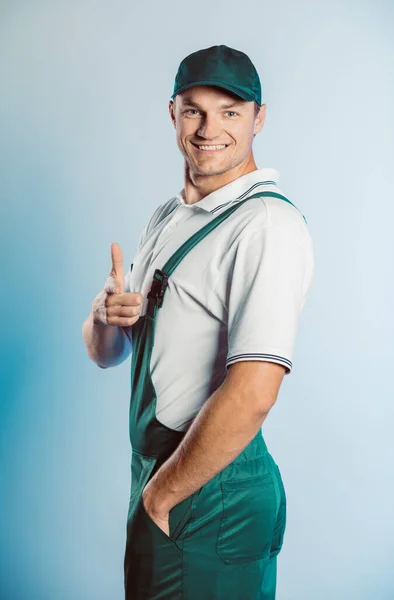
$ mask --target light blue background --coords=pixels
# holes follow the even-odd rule
[[[279,186],[306,216],[315,247],[315,277],[302,316],[291,375],[285,379],[278,400],[262,428],[270,449],[283,474],[288,500],[288,526],[278,565],[277,600],[389,600],[394,598],[393,446],[394,397],[391,376],[393,365],[393,165],[394,161],[393,4],[389,2],[221,1],[132,3],[124,1],[4,2],[0,3],[0,152],[2,289],[1,294],[1,479],[0,512],[1,542],[0,597],[4,600],[122,600],[125,524],[128,501],[130,451],[128,437],[129,359],[117,368],[101,370],[88,358],[81,334],[82,324],[110,271],[110,244],[116,240],[122,246],[127,270],[135,254],[138,236],[156,207],[183,188],[183,160],[178,150],[167,106],[180,60],[197,49],[223,43],[248,53],[260,73],[267,110],[266,124],[253,143],[257,165],[279,169]]]

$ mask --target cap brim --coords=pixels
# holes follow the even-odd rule
[[[254,96],[235,86],[232,86],[226,83],[222,83],[217,81],[207,80],[196,82],[182,86],[175,91],[171,98],[185,90],[190,88],[202,85],[211,85],[217,87],[223,88],[227,90],[232,92],[246,101],[250,102],[255,100]]]

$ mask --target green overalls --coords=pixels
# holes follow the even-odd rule
[[[255,194],[231,206],[190,237],[168,260],[162,270],[156,268],[148,298],[147,311],[132,327],[131,396],[129,415],[129,432],[132,449],[130,498],[127,521],[127,536],[124,563],[125,600],[274,600],[276,587],[276,558],[282,547],[286,523],[286,496],[279,469],[268,451],[260,430],[238,457],[202,487],[172,508],[169,514],[169,536],[158,527],[146,512],[142,503],[142,492],[147,483],[180,444],[187,432],[170,429],[156,419],[156,394],[150,374],[150,364],[158,308],[162,306],[168,279],[181,260],[207,235],[246,201],[255,197],[274,196],[293,204],[280,194],[266,191]]]

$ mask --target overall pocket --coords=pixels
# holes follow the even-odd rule
[[[199,490],[176,505],[169,511],[169,535],[165,532],[159,526],[148,513],[145,508],[141,495],[138,502],[138,507],[144,521],[149,530],[149,534],[148,538],[150,543],[154,542],[160,544],[162,542],[169,542],[174,544],[180,551],[183,534],[186,532],[187,526],[190,522],[194,511],[193,502],[195,496],[199,494]]]
[[[174,540],[178,540],[182,536],[185,531],[187,526],[192,518],[194,511],[193,504],[194,498],[198,495],[200,490],[196,490],[193,494],[176,505],[170,510],[169,517],[169,525],[170,537]]]
[[[174,543],[182,537],[191,519],[194,510],[193,505],[194,498],[200,493],[201,489],[177,504],[169,511],[169,535],[162,530],[153,520],[146,510],[142,500],[142,494],[144,489],[161,465],[156,458],[142,455],[134,451],[132,461],[132,477],[129,508],[129,520],[132,520],[132,516],[138,513],[149,530],[148,541],[153,534],[154,540],[160,540]]]
[[[216,551],[225,564],[237,564],[265,558],[269,559],[277,512],[277,499],[272,474],[268,472],[262,475],[241,480],[222,482],[221,487],[223,505],[221,522],[217,540]]]

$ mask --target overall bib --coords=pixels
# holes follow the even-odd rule
[[[127,535],[124,562],[125,600],[274,600],[276,587],[276,560],[282,546],[286,524],[286,496],[279,469],[268,451],[260,429],[258,433],[236,459],[198,490],[172,508],[169,514],[169,536],[156,525],[145,510],[142,501],[142,492],[147,483],[178,446],[187,432],[174,430],[159,422],[156,417],[156,392],[151,378],[150,363],[154,339],[157,311],[162,305],[169,277],[180,262],[201,240],[250,198],[273,196],[293,204],[280,194],[266,191],[255,194],[231,206],[194,234],[169,258],[162,270],[156,268],[148,298],[147,311],[132,327],[131,394],[129,414],[129,433],[132,450],[131,467],[131,486],[127,522]]]

